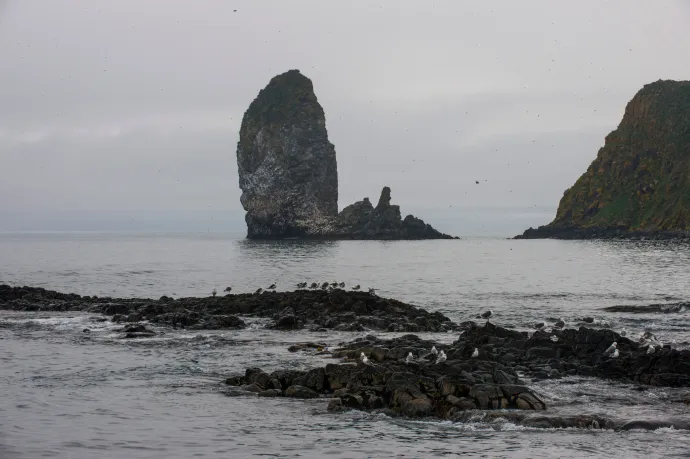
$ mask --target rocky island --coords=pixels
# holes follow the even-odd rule
[[[399,206],[391,205],[391,189],[385,186],[375,208],[367,197],[345,208],[338,214],[338,179],[335,147],[328,139],[325,114],[315,95],[311,80],[296,70],[291,70],[273,78],[252,102],[243,117],[237,148],[237,159],[242,206],[246,211],[247,237],[251,239],[284,239],[289,238],[312,239],[454,239],[438,231],[423,221],[411,215],[402,218]]]
[[[605,144],[587,170],[564,194],[560,202],[555,219],[547,225],[526,230],[518,239],[544,238],[577,239],[608,238],[690,239],[690,81],[659,80],[643,87],[626,106],[624,116],[618,127],[606,137]]]

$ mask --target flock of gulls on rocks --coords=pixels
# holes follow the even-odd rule
[[[663,348],[663,344],[652,332],[647,331],[640,333],[639,342],[642,347],[647,347],[647,354],[654,354],[656,350]],[[308,288],[312,290],[320,289],[326,291],[332,291],[339,288],[342,289],[346,286],[344,282],[324,282],[322,283],[312,282]],[[439,352],[434,345],[429,353],[424,356],[420,356],[420,360],[433,361],[437,364],[441,364],[445,362],[447,357],[443,350]],[[617,342],[613,342],[603,354],[611,358],[618,358],[620,353],[617,347]],[[550,331],[546,322],[535,323],[535,329],[539,331]],[[493,310],[488,310],[480,314],[478,317],[486,319],[488,324],[489,319],[494,316]],[[553,324],[552,328],[564,329],[566,325],[565,320],[561,318]],[[405,364],[413,363],[416,359],[410,351],[404,360]],[[371,365],[367,356],[361,352],[360,361],[365,365]],[[307,289],[308,282],[301,282],[296,284],[296,288],[301,289]],[[476,358],[480,355],[478,348],[475,348],[470,358]],[[277,286],[274,282],[265,291],[275,291]],[[358,284],[350,288],[354,291],[359,291],[362,287]],[[368,291],[370,295],[376,295],[376,289],[370,287]],[[551,335],[550,340],[555,343],[560,339],[555,335]],[[627,331],[623,328],[619,334],[623,337],[627,336]],[[253,292],[257,295],[261,294],[264,290],[262,287]],[[224,289],[224,292],[230,293],[233,288],[229,286]],[[212,296],[217,296],[217,291],[214,287],[212,291]],[[587,323],[592,321],[584,319]]]
[[[429,352],[416,358],[410,351],[404,359],[404,364],[411,364],[417,362],[433,362],[436,364],[442,364],[446,361],[447,357],[443,350],[438,351],[434,345]],[[652,332],[647,331],[640,333],[639,342],[642,347],[647,347],[647,354],[654,354],[656,350],[663,347],[663,344]],[[604,351],[604,355],[612,359],[618,358],[621,354],[615,341]],[[363,351],[359,359],[362,364],[367,365],[373,365]],[[487,323],[494,314],[492,310],[489,310],[480,314],[479,317],[487,319]],[[565,328],[565,320],[561,318],[553,324],[553,328]],[[534,327],[540,331],[547,331],[547,324],[541,322]],[[479,357],[479,349],[475,347],[470,357],[474,359]],[[550,339],[555,343],[560,339],[555,335],[551,335]],[[627,333],[626,329],[622,329],[619,335],[625,337]]]
[[[307,287],[311,290],[315,290],[320,289],[326,291],[332,291],[338,289],[344,289],[346,285],[345,282],[339,282],[335,281],[333,282],[325,282],[321,283],[313,282]],[[266,291],[274,291],[278,288],[275,282],[265,289],[263,288],[259,288],[253,293],[258,295]],[[306,289],[308,284],[307,282],[301,282],[294,285],[298,289]],[[376,294],[376,289],[372,288],[368,288],[368,294],[375,296]],[[361,286],[358,284],[351,287],[352,291],[357,291],[361,290]],[[229,293],[232,291],[232,287],[229,286],[224,289],[224,292]],[[217,295],[218,291],[214,288],[211,293],[214,298]]]

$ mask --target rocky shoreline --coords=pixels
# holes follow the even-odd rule
[[[663,241],[668,240],[677,241],[690,242],[690,231],[632,231],[625,228],[602,228],[594,227],[590,228],[568,227],[554,227],[547,225],[536,228],[529,228],[523,234],[513,237],[513,239],[551,239],[574,240],[638,240]]]
[[[142,321],[149,321],[156,324],[193,329],[242,329],[248,325],[241,317],[272,318],[269,328],[287,330],[309,329],[314,331],[321,330],[354,331],[376,330],[394,332],[443,332],[457,330],[461,327],[439,312],[432,313],[409,304],[360,291],[347,291],[340,288],[318,289],[304,289],[286,292],[263,291],[259,293],[175,299],[165,296],[157,299],[96,297],[62,293],[40,288],[0,285],[0,309],[31,311],[84,311],[112,316],[114,322],[136,323]]]
[[[611,331],[586,328],[539,331],[532,333],[510,330],[487,322],[484,326],[472,322],[454,343],[449,345],[409,335],[387,340],[369,336],[348,343],[329,352],[331,357],[342,361],[306,371],[285,370],[267,373],[257,368],[248,368],[245,373],[229,377],[225,382],[231,387],[225,392],[231,396],[254,394],[264,397],[327,398],[329,411],[353,409],[384,412],[390,416],[433,417],[455,421],[467,420],[473,410],[495,411],[517,423],[537,427],[582,427],[630,429],[641,428],[638,420],[634,426],[603,417],[569,417],[529,414],[524,412],[547,410],[546,403],[527,384],[524,380],[557,379],[569,376],[586,376],[637,384],[640,391],[648,386],[665,387],[690,387],[690,350],[677,351],[666,345],[649,354],[646,346]],[[606,351],[615,340],[619,352],[618,356],[607,355]],[[441,362],[433,351],[445,353],[446,360]],[[367,363],[361,362],[363,354]]]
[[[405,303],[363,292],[347,291],[338,288],[174,299],[164,296],[157,300],[134,298],[117,299],[61,293],[40,288],[0,285],[0,309],[27,311],[83,311],[102,314],[124,325],[122,338],[138,339],[157,335],[145,325],[198,329],[238,329],[246,327],[245,319],[252,317],[268,318],[267,328],[286,330],[312,330],[418,332],[454,332],[458,338],[451,343],[420,338],[412,333],[388,339],[370,335],[330,348],[326,344],[312,343],[290,346],[290,352],[310,352],[333,361],[308,370],[285,369],[269,373],[259,368],[249,368],[226,379],[224,393],[229,396],[322,398],[330,411],[350,410],[381,411],[391,416],[428,417],[464,422],[480,410],[486,416],[497,416],[525,426],[539,427],[636,428],[655,428],[663,426],[636,421],[631,424],[602,416],[558,416],[549,413],[547,403],[529,384],[534,380],[554,380],[571,376],[592,377],[632,384],[641,392],[651,387],[690,388],[690,350],[678,350],[659,342],[651,335],[643,340],[632,340],[606,328],[562,328],[564,324],[541,324],[535,332],[511,330],[491,323],[470,321],[457,324],[438,312],[432,313]],[[669,427],[690,428],[684,421],[667,421]],[[690,390],[686,401],[690,405]]]

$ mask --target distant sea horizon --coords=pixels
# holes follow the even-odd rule
[[[70,232],[125,233],[222,233],[230,237],[245,238],[246,228],[243,211],[234,210],[192,211],[148,211],[144,210],[88,211],[32,211],[28,212],[0,210],[0,233],[59,233]],[[557,209],[549,207],[455,207],[447,209],[431,208],[405,209],[402,205],[403,217],[409,213],[421,218],[439,231],[459,237],[511,237],[522,233],[525,229],[546,224],[554,218]]]

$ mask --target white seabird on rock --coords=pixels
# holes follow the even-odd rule
[[[654,353],[655,352],[655,348],[654,346],[650,344],[647,349],[646,355],[647,354],[649,355]]]
[[[611,354],[611,358],[615,358],[619,357],[619,351],[618,349],[614,349],[616,350]]]
[[[560,339],[555,335],[552,335],[550,338],[551,341],[555,343],[556,342]]]
[[[441,351],[435,363],[438,364],[443,363],[446,361],[447,357],[443,350]]]
[[[488,319],[493,316],[493,311],[491,310],[489,310],[481,314],[481,318]]]
[[[366,355],[362,352],[361,351],[360,357],[360,361],[364,362],[365,359],[367,359]]]
[[[471,358],[477,358],[479,355],[478,347],[477,349],[476,346],[471,356]]]
[[[405,363],[407,364],[412,362],[414,360],[414,356],[413,356],[412,352],[409,352],[405,359]]]
[[[613,354],[617,347],[617,342],[613,342],[604,352],[605,355],[609,355]]]
[[[430,352],[435,355],[438,355],[438,352],[434,345]]]

